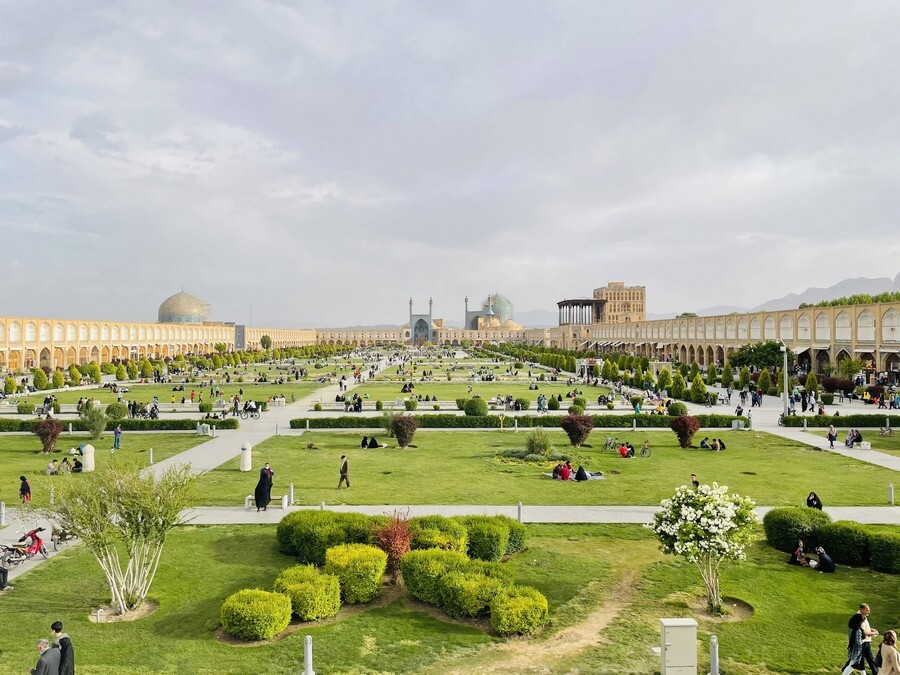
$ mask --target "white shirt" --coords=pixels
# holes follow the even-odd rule
[[[861,626],[862,631],[864,636],[862,642],[871,642],[872,636],[870,635],[871,629],[867,618],[864,616]]]

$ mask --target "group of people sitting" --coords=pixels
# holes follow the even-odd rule
[[[847,436],[845,440],[845,447],[853,448],[855,444],[861,443],[863,439],[862,435],[858,429],[850,429]]]
[[[45,470],[46,474],[51,476],[65,473],[76,472],[74,473],[82,472],[83,468],[82,462],[80,462],[77,456],[73,456],[73,460],[70,464],[69,458],[65,456],[61,462],[54,459],[47,466]]]
[[[804,552],[804,542],[798,539],[798,543],[790,557],[789,564],[805,567],[824,573],[834,573],[836,570],[836,566],[833,560],[826,552],[824,548],[820,546],[815,549],[816,556],[812,557]]]
[[[710,441],[708,437],[704,437],[700,444],[700,449],[709,449],[715,451],[723,451],[727,449],[725,443],[720,439],[715,438]]]
[[[360,443],[360,449],[372,449],[385,448],[388,446],[385,444],[379,444],[374,436],[370,437],[364,436],[363,437]]]
[[[555,480],[570,481],[575,481],[579,482],[583,481],[604,479],[603,472],[588,472],[581,466],[578,467],[577,471],[572,468],[571,461],[566,460],[565,464],[561,462],[556,465],[551,473],[544,473],[543,476],[549,477]]]

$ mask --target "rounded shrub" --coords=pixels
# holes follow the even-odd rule
[[[609,410],[613,410],[615,406],[614,402],[610,401],[608,401],[606,405],[606,408]]]
[[[464,406],[464,412],[466,416],[486,416],[488,413],[488,405],[483,399],[477,398],[474,398],[467,400]]]
[[[872,569],[881,572],[895,574],[900,574],[900,534],[882,532],[870,533],[869,542],[870,562]]]
[[[763,526],[766,538],[769,544],[776,549],[788,552],[793,551],[799,539],[803,539],[807,550],[817,545],[815,533],[820,527],[831,523],[831,517],[826,513],[817,509],[797,507],[771,509],[763,518]]]
[[[222,626],[227,633],[243,640],[251,641],[268,640],[284,630],[290,622],[291,612],[291,601],[283,594],[254,589],[244,589],[228,597],[222,605],[220,615]]]
[[[464,410],[467,399],[463,398],[458,398],[454,400],[459,410]]]
[[[490,562],[470,559],[462,571],[479,574],[500,580],[504,586],[509,586],[513,584],[515,575],[510,566],[500,562]]]
[[[490,604],[491,624],[496,631],[503,635],[531,634],[549,621],[549,607],[546,597],[535,589],[525,586],[513,586],[502,591],[495,596]]]
[[[449,615],[455,618],[474,617],[487,611],[491,602],[504,587],[504,583],[496,578],[477,573],[456,571],[445,574],[437,581],[441,598],[441,605]]]
[[[375,403],[375,410],[378,411],[383,411],[383,402],[380,400],[376,400]]]
[[[556,397],[550,396],[547,401],[547,406],[548,410],[560,410],[560,403]]]
[[[301,563],[323,566],[327,549],[343,544],[369,542],[373,519],[359,513],[339,513],[328,511],[303,510],[288,514],[280,521],[276,529],[276,536],[279,550],[283,553],[296,556]]]
[[[317,412],[321,412],[323,409],[321,402],[316,402],[313,407],[313,410]]]
[[[415,399],[405,399],[404,404],[405,410],[409,411],[413,411],[417,409],[418,405],[418,401]]]
[[[473,516],[462,519],[467,531],[468,539],[467,552],[470,558],[486,561],[495,562],[501,560],[506,553],[509,541],[509,528],[504,524],[499,522],[488,516]]]
[[[117,403],[112,403],[107,406],[105,411],[107,416],[110,420],[116,421],[124,419],[127,415],[127,407],[125,404]]]
[[[532,453],[524,454],[523,460],[530,463],[542,463],[546,462],[546,457],[542,455]]]
[[[200,413],[211,413],[213,409],[213,402],[206,401],[199,403],[198,408]],[[262,409],[265,410],[265,407]]]
[[[339,579],[342,596],[345,602],[353,604],[367,603],[377,598],[381,592],[382,581],[387,565],[387,554],[377,547],[361,544],[347,544],[329,548],[326,552],[324,570],[325,574],[333,574]]]
[[[580,416],[584,414],[584,407],[577,405],[571,405],[568,409],[569,415],[576,415]]]
[[[673,402],[668,405],[667,412],[669,416],[676,416],[687,415],[688,411],[687,407],[684,403],[678,402]]]
[[[516,407],[520,410],[528,410],[530,407],[530,403],[529,399],[523,397],[515,398],[515,403]]]
[[[520,552],[524,549],[527,536],[527,529],[525,525],[510,517],[501,515],[493,516],[493,520],[505,526],[509,532],[507,548],[505,554],[510,555]]]
[[[441,594],[439,581],[441,577],[448,573],[465,569],[469,559],[464,554],[457,551],[436,549],[427,550],[414,550],[406,554],[401,561],[402,575],[408,591],[411,596],[424,602],[435,605],[441,605]]]
[[[293,613],[303,621],[311,621],[333,616],[339,611],[341,603],[341,594],[338,576],[320,573],[314,566],[296,566],[285,570],[275,579],[274,591],[286,595],[290,600]]]
[[[17,414],[33,414],[35,409],[35,405],[34,403],[22,401],[17,404]]]
[[[467,531],[464,525],[452,519],[437,515],[414,517],[409,519],[409,529],[411,536],[410,547],[414,550],[437,548],[465,552],[467,544]]]
[[[861,524],[853,521],[839,521],[819,526],[814,534],[817,544],[823,547],[836,563],[858,566],[868,565],[870,557],[869,548],[869,534]]]

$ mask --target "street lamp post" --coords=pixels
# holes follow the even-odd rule
[[[783,340],[779,339],[781,343],[780,351],[782,352],[783,356],[783,410],[784,418],[786,419],[789,413],[788,400],[788,390],[789,386],[787,352],[787,346]]]

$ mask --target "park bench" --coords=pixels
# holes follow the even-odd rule
[[[288,495],[283,495],[279,496],[272,496],[270,506],[280,506],[281,508],[286,510],[288,506]],[[252,495],[248,495],[245,499],[245,509],[249,510],[255,506],[255,497]]]

